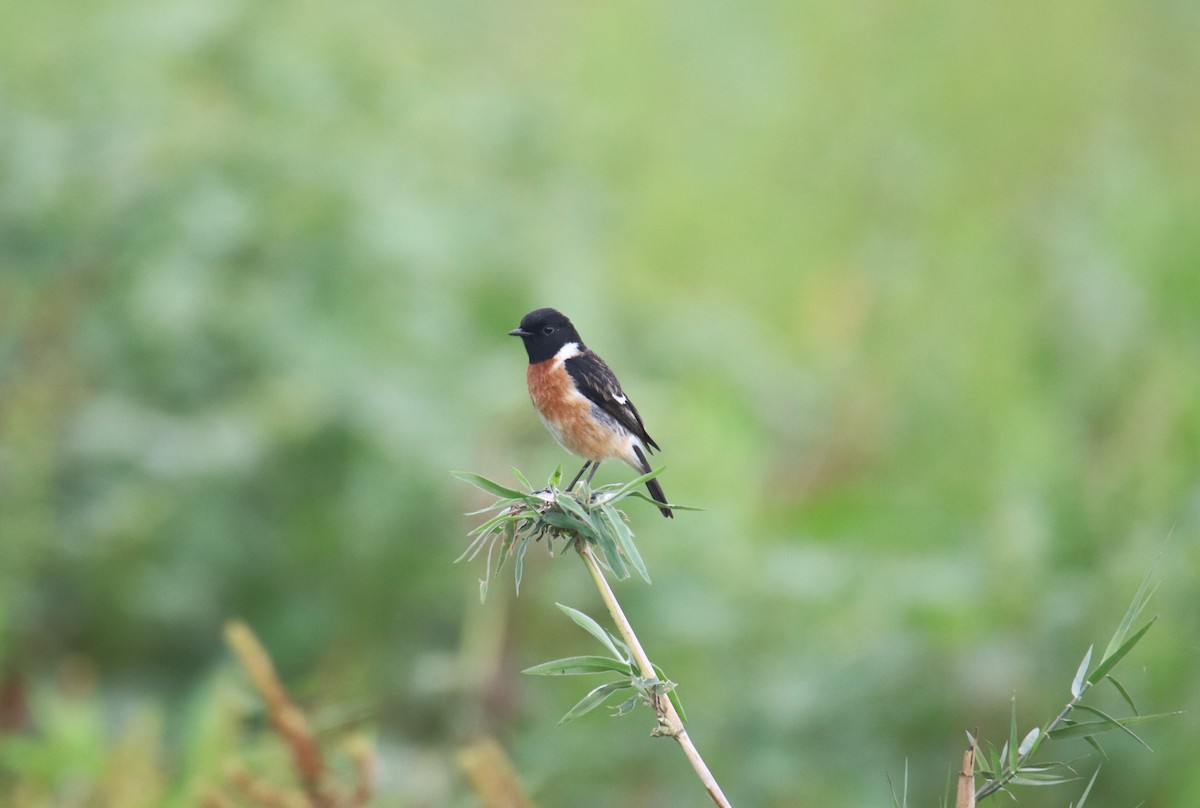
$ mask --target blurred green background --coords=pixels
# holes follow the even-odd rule
[[[550,304],[565,311],[622,377],[659,444],[671,499],[705,508],[667,523],[648,506],[631,512],[654,583],[616,587],[651,654],[679,682],[697,745],[737,806],[889,806],[888,785],[909,767],[911,805],[936,805],[969,728],[1002,741],[1015,691],[1023,730],[1057,713],[1083,651],[1106,640],[1161,550],[1155,628],[1117,672],[1144,711],[1188,711],[1143,729],[1153,753],[1114,735],[1090,807],[1200,805],[1197,570],[1200,554],[1200,4],[1046,3],[449,3],[46,0],[0,11],[0,478],[0,802],[16,805],[186,805],[236,757],[263,766],[265,753],[237,728],[252,698],[220,640],[225,619],[246,618],[319,726],[367,728],[380,747],[380,806],[476,806],[453,761],[456,748],[482,731],[500,737],[541,806],[694,806],[706,801],[675,745],[649,739],[650,713],[555,724],[588,683],[521,677],[523,666],[596,648],[552,603],[604,614],[581,564],[531,552],[520,597],[496,583],[485,607],[476,598],[480,565],[454,565],[482,498],[446,473],[461,468],[508,481],[513,464],[537,481],[568,459],[543,430],[526,399],[522,346],[504,335],[528,309]],[[1078,798],[1079,784],[1020,793],[1022,805],[1059,806]],[[1083,744],[1049,750],[1089,775],[1097,762]],[[598,482],[626,479],[630,470],[605,466]]]

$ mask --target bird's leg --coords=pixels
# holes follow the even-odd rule
[[[587,477],[586,483],[590,491],[592,481],[599,466],[599,462],[593,462],[592,467]]]
[[[565,490],[566,492],[570,492],[579,481],[589,466],[593,466],[592,471],[593,475],[595,472],[595,467],[599,464],[593,464],[593,461],[587,461],[580,470]],[[588,480],[589,486],[590,484],[591,476],[589,476]]]

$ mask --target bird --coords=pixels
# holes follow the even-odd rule
[[[540,308],[526,314],[508,335],[521,338],[528,356],[527,379],[528,391],[534,407],[547,429],[561,446],[586,461],[566,490],[570,492],[590,467],[587,482],[589,486],[601,462],[618,458],[642,474],[652,471],[646,455],[660,448],[647,431],[639,413],[604,360],[585,345],[569,318],[553,308]],[[646,481],[647,490],[666,518],[674,517],[657,477]]]

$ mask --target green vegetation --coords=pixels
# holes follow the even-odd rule
[[[612,584],[655,660],[671,674],[711,769],[736,806],[884,806],[908,761],[907,805],[936,805],[962,757],[965,729],[987,740],[1009,738],[1014,692],[1023,726],[1061,711],[1087,644],[1110,633],[1153,560],[1163,553],[1148,631],[1118,673],[1142,713],[1184,712],[1135,729],[1154,752],[1115,732],[1086,808],[1197,804],[1200,794],[1191,748],[1200,731],[1197,589],[1200,523],[1200,55],[1196,5],[996,4],[557,4],[51,1],[9,4],[0,31],[0,804],[19,806],[188,806],[235,768],[284,786],[292,767],[221,634],[234,617],[252,626],[346,784],[355,778],[336,741],[360,730],[373,739],[379,767],[376,806],[476,806],[455,761],[462,746],[483,734],[497,738],[538,806],[697,805],[696,780],[671,743],[647,740],[645,724],[596,712],[556,725],[581,695],[573,681],[524,678],[522,669],[584,649],[557,601],[598,617],[604,607],[576,562],[528,551],[519,594],[496,584],[481,607],[475,569],[453,564],[487,499],[446,474],[464,468],[501,480],[514,465],[542,476],[566,459],[530,410],[523,354],[504,333],[535,305],[562,309],[618,372],[659,444],[666,492],[705,511],[635,521],[638,552],[651,576]],[[1098,753],[1080,738],[1063,738],[1052,753],[1087,775],[1076,784],[1020,791],[1021,805],[1057,807],[1078,799]],[[1108,685],[1088,692],[1091,707],[1128,716],[1123,694]],[[627,483],[630,471],[605,464],[596,485]]]

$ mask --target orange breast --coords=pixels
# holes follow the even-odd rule
[[[631,463],[627,458],[632,455],[631,436],[614,421],[602,415],[597,417],[590,401],[576,390],[562,360],[555,358],[539,363],[527,367],[527,384],[532,401],[547,428],[559,443],[569,451],[586,459],[598,461],[617,457]]]

